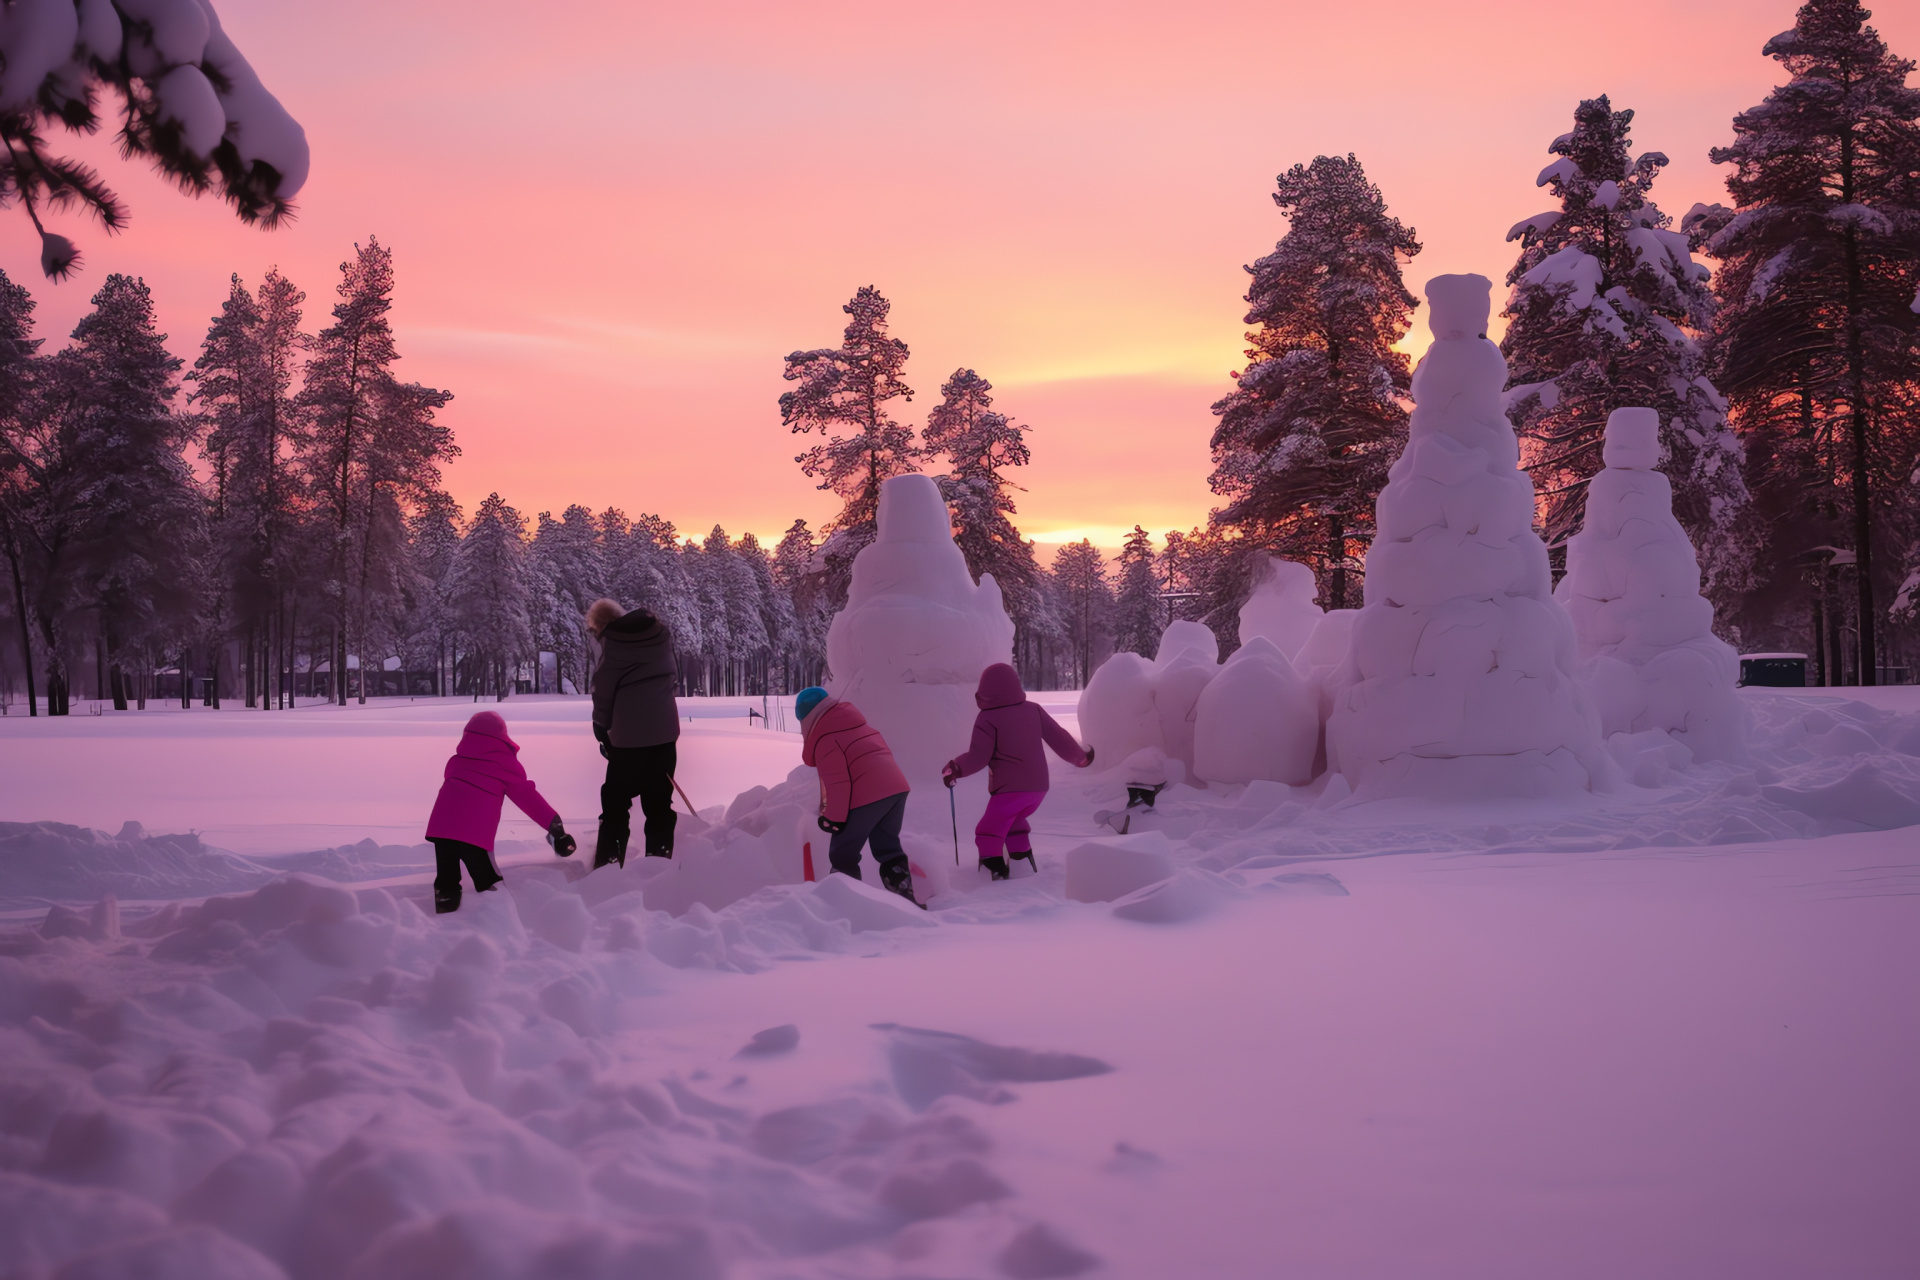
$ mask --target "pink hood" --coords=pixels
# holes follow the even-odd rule
[[[519,746],[508,736],[506,722],[496,711],[481,711],[468,720],[455,753],[447,762],[443,782],[427,826],[427,839],[454,839],[492,851],[505,799],[509,799],[544,828],[559,815],[541,795],[518,761]]]

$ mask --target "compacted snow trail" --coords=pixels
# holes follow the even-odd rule
[[[180,841],[8,827],[0,853],[0,1078],[0,1276],[359,1277],[1342,1277],[1905,1277],[1920,1246],[1910,1207],[1920,1193],[1920,1002],[1920,845],[1911,826],[1859,831],[1872,804],[1892,824],[1920,772],[1910,690],[1859,700],[1752,692],[1759,764],[1698,771],[1587,806],[1342,805],[1310,788],[1173,789],[1128,837],[1091,824],[1114,778],[1061,777],[1037,824],[1041,875],[996,885],[941,874],[929,913],[846,879],[758,887],[715,908],[674,891],[743,855],[781,786],[660,863],[595,872],[525,849],[503,886],[445,918],[429,915],[424,850],[396,812],[390,842],[247,858]],[[451,709],[423,741],[405,721],[313,753],[304,783],[371,818],[406,800],[367,761],[442,760],[458,720]],[[785,777],[797,738],[696,718],[682,741],[690,767],[710,768],[714,798]],[[165,785],[274,754],[274,732],[171,740]],[[524,699],[505,708],[543,787],[588,786],[556,763],[580,704],[554,703],[551,743]],[[91,821],[96,795],[8,788],[0,820]],[[69,750],[45,723],[0,726],[0,765]],[[129,774],[112,817],[153,821],[142,775]],[[1122,865],[1162,877],[1134,893],[1087,870]]]

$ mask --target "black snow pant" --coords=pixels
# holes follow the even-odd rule
[[[904,863],[907,857],[900,839],[908,793],[903,791],[893,796],[851,809],[843,830],[830,836],[829,859],[832,870],[861,880],[861,850],[870,840],[875,863],[881,867],[896,861]]]
[[[436,856],[436,875],[433,886],[436,900],[458,902],[462,892],[461,870],[464,865],[473,882],[476,891],[485,891],[503,880],[490,852],[470,843],[446,838],[432,838]]]
[[[638,796],[644,817],[645,852],[651,856],[672,856],[677,816],[672,807],[673,775],[677,767],[677,747],[673,742],[637,748],[608,747],[606,776],[601,792],[602,808],[597,846],[600,855],[623,857],[630,837],[632,800]]]

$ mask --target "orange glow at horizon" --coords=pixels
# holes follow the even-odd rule
[[[1205,522],[1211,406],[1242,362],[1243,270],[1286,231],[1269,197],[1275,174],[1317,154],[1354,152],[1425,249],[1405,270],[1410,289],[1443,272],[1476,271],[1501,283],[1515,256],[1506,228],[1552,203],[1533,181],[1579,98],[1605,93],[1634,111],[1634,144],[1672,157],[1652,194],[1670,216],[1727,196],[1706,151],[1731,139],[1731,119],[1784,77],[1759,47],[1794,20],[1792,0],[1613,4],[1603,20],[1560,6],[1393,1],[1367,6],[986,3],[946,7],[859,3],[675,6],[590,0],[535,9],[498,0],[338,0],[326,5],[217,0],[224,25],[308,132],[315,161],[295,225],[266,234],[116,158],[107,137],[56,146],[94,161],[133,207],[132,228],[114,238],[68,214],[50,220],[86,253],[76,280],[44,282],[25,216],[11,209],[0,265],[38,299],[38,335],[57,349],[109,271],[142,275],[153,288],[172,349],[190,362],[236,271],[251,285],[275,264],[306,290],[309,332],[326,324],[341,261],[372,233],[395,250],[399,374],[456,393],[445,414],[463,450],[446,480],[467,511],[495,489],[528,516],[574,503],[660,513],[696,537],[715,525],[772,539],[800,516],[816,527],[837,509],[792,463],[802,446],[778,421],[784,354],[839,342],[843,303],[864,283],[888,295],[916,397],[895,415],[918,427],[954,368],[971,366],[996,384],[996,406],[1034,427],[1017,522],[1044,543],[1144,525],[1156,534]],[[1898,54],[1920,56],[1920,6],[1884,5],[1873,21]],[[1401,349],[1425,350],[1423,313]]]

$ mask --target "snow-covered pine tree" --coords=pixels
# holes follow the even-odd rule
[[[326,594],[336,629],[334,670],[345,672],[349,632],[359,650],[368,651],[398,600],[407,502],[437,488],[439,463],[458,455],[449,430],[433,416],[452,393],[396,381],[391,366],[399,358],[388,317],[394,281],[391,251],[372,239],[341,267],[340,301],[333,309],[334,323],[317,336],[300,400],[312,423],[302,459],[321,519],[330,525]],[[344,706],[346,681],[337,688]]]
[[[105,3],[98,0],[26,0],[6,5],[0,36],[0,206],[18,200],[42,238],[41,267],[50,278],[62,279],[77,266],[79,254],[67,237],[45,231],[38,214],[46,207],[78,206],[112,232],[125,225],[127,213],[119,199],[88,166],[49,154],[44,134],[55,123],[75,132],[92,133],[103,121],[96,109],[98,89],[107,88],[121,101],[119,138],[123,155],[146,157],[175,184],[194,195],[216,188],[244,221],[275,225],[290,213],[290,202],[307,178],[309,155],[304,132],[267,89],[225,33],[208,0],[191,3]]]
[[[449,576],[448,603],[469,648],[468,682],[476,698],[489,690],[501,701],[511,689],[512,672],[533,650],[533,634],[529,606],[531,598],[524,518],[495,492],[481,503],[454,555]]]
[[[1033,611],[1039,567],[1031,547],[1009,519],[1016,509],[1010,493],[1017,487],[1002,475],[1002,470],[1027,465],[1032,455],[1024,437],[1029,428],[992,409],[992,384],[969,368],[958,369],[941,388],[942,402],[931,410],[921,439],[927,455],[946,455],[949,471],[936,479],[951,514],[955,539],[975,580],[990,572],[1000,586],[1007,611],[1018,629],[1028,622]]]
[[[1060,547],[1053,558],[1052,575],[1060,594],[1062,619],[1066,632],[1068,662],[1062,674],[1067,687],[1082,688],[1096,666],[1111,650],[1113,593],[1107,575],[1105,556],[1086,539]]]
[[[772,556],[771,565],[774,581],[789,602],[794,621],[779,654],[784,672],[783,692],[791,693],[820,682],[824,678],[825,642],[832,615],[824,575],[816,563],[818,549],[805,519],[796,519],[783,535]]]
[[[1913,376],[1920,350],[1920,91],[1906,83],[1916,64],[1891,53],[1857,0],[1812,0],[1799,9],[1794,27],[1768,41],[1762,52],[1783,64],[1792,79],[1733,120],[1734,142],[1710,155],[1735,169],[1727,181],[1735,209],[1697,208],[1688,223],[1722,267],[1712,348],[1717,373],[1733,401],[1735,421],[1747,440],[1769,566],[1790,599],[1776,602],[1795,613],[1805,590],[1796,568],[1834,541],[1852,549],[1859,678],[1873,684],[1880,657],[1880,605],[1898,580],[1889,550],[1911,537],[1918,512],[1911,483],[1920,431]],[[1815,630],[1837,641],[1841,623],[1835,600],[1814,593]]]
[[[41,478],[33,456],[35,448],[30,436],[36,418],[31,408],[41,340],[32,337],[35,303],[28,291],[0,272],[0,555],[7,557],[9,594],[18,634],[30,716],[38,716],[32,612],[28,602],[28,582],[34,575],[35,531],[31,523]]]
[[[689,675],[698,669],[703,642],[701,601],[673,524],[658,515],[644,514],[632,522],[618,509],[608,509],[599,517],[608,561],[613,597],[628,608],[646,608],[669,626],[681,667],[681,693],[690,692]]]
[[[780,588],[774,576],[773,559],[751,532],[742,535],[735,548],[736,561],[743,584],[750,581],[752,598],[760,615],[764,644],[757,652],[754,666],[748,669],[751,681],[745,691],[763,693],[788,692],[787,688],[774,689],[773,675],[779,664],[779,657],[788,647],[795,620],[791,599]]]
[[[820,433],[825,439],[795,458],[805,474],[839,496],[845,505],[828,528],[828,544],[823,550],[832,600],[836,607],[844,601],[853,558],[874,537],[881,482],[914,469],[916,450],[912,429],[893,420],[888,406],[896,399],[912,400],[913,392],[902,379],[909,346],[888,333],[889,301],[873,286],[862,286],[843,310],[850,317],[840,347],[793,352],[785,359],[784,379],[800,384],[780,397],[781,420],[796,434]]]
[[[1606,95],[1579,103],[1572,128],[1547,148],[1557,158],[1537,178],[1560,200],[1560,207],[1518,223],[1507,236],[1523,246],[1506,282],[1513,288],[1504,313],[1510,324],[1500,346],[1510,366],[1508,413],[1521,437],[1522,461],[1536,485],[1543,536],[1555,554],[1583,523],[1586,483],[1599,469],[1606,417],[1617,407],[1650,407],[1659,412],[1676,513],[1700,553],[1709,596],[1724,604],[1737,598],[1750,581],[1749,552],[1736,531],[1747,504],[1740,445],[1726,425],[1726,403],[1708,379],[1697,334],[1711,323],[1714,306],[1707,268],[1694,261],[1687,238],[1649,198],[1649,190],[1668,157],[1658,152],[1630,155],[1631,110],[1614,111]]]
[[[537,597],[533,606],[536,641],[556,655],[556,679],[569,679],[578,691],[589,689],[592,659],[583,622],[589,605],[612,590],[604,550],[594,516],[588,508],[577,504],[568,507],[558,521],[548,512],[540,512],[531,550],[537,577]]]
[[[1113,615],[1114,651],[1128,651],[1152,658],[1166,622],[1156,570],[1156,555],[1150,535],[1137,523],[1123,547],[1119,559],[1119,580]]]
[[[433,671],[435,695],[452,694],[459,626],[450,603],[453,561],[460,544],[460,527],[464,521],[459,504],[442,491],[429,495],[416,504],[409,518],[409,590],[406,611],[410,633],[405,653],[412,661],[409,669],[417,670],[420,659],[427,659]]]
[[[205,432],[201,448],[213,471],[212,521],[213,563],[209,568],[219,616],[235,623],[250,675],[272,669],[277,677],[261,687],[263,709],[277,696],[284,707],[292,694],[290,683],[302,585],[305,496],[293,456],[294,445],[303,435],[302,410],[293,393],[299,355],[311,341],[300,329],[304,293],[274,269],[269,271],[257,296],[234,274],[226,304],[210,326],[199,358],[185,377],[198,385],[188,401],[197,406],[197,426]]]
[[[1290,224],[1273,252],[1244,269],[1254,278],[1247,293],[1248,366],[1235,375],[1236,389],[1214,405],[1212,489],[1226,500],[1214,523],[1249,551],[1267,551],[1312,564],[1330,607],[1346,607],[1371,534],[1374,501],[1406,436],[1409,360],[1392,346],[1406,333],[1416,300],[1403,285],[1400,265],[1421,251],[1414,232],[1388,213],[1384,198],[1353,156],[1320,156],[1279,176],[1273,198]]]
[[[94,615],[97,660],[106,668],[105,695],[123,710],[132,691],[122,668],[128,657],[148,658],[191,628],[203,597],[204,507],[183,451],[193,435],[191,422],[171,409],[182,361],[166,350],[166,336],[156,331],[153,301],[144,280],[111,273],[73,333],[74,344],[52,358],[62,476],[52,496],[73,513],[70,603]]]

